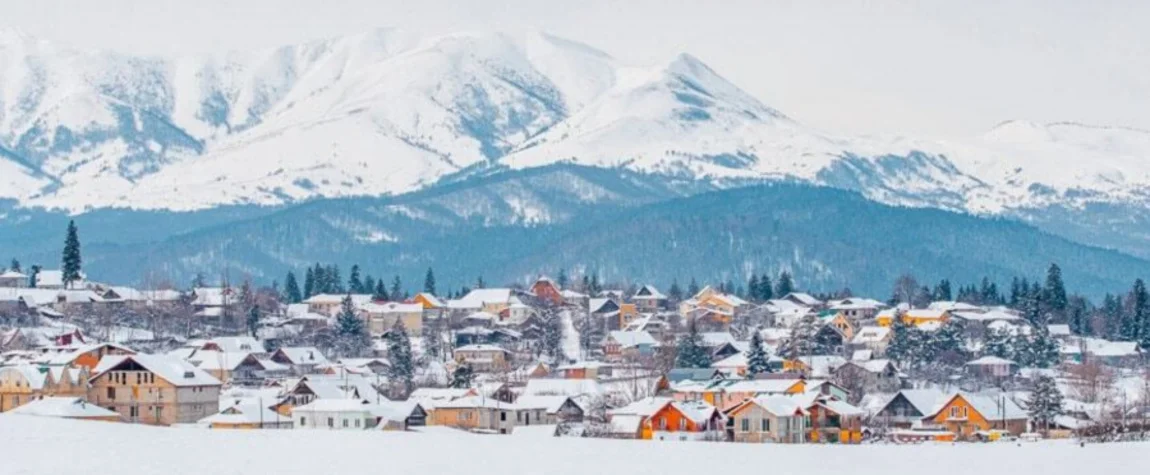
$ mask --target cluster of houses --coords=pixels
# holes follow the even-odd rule
[[[157,425],[194,425],[219,429],[408,430],[428,425],[503,435],[528,426],[554,426],[550,433],[614,438],[771,443],[858,443],[875,437],[904,442],[990,439],[1034,430],[1020,392],[933,385],[911,380],[887,354],[896,320],[928,332],[959,318],[969,327],[1026,332],[1029,325],[1011,309],[982,307],[956,302],[934,302],[927,308],[892,307],[872,299],[854,298],[826,301],[798,292],[756,304],[708,286],[677,303],[651,285],[591,296],[561,287],[551,279],[541,278],[525,289],[499,288],[476,289],[456,300],[423,293],[401,302],[374,301],[370,295],[350,295],[354,310],[373,337],[383,337],[402,321],[421,360],[416,389],[402,401],[388,398],[390,361],[382,342],[368,358],[332,358],[316,347],[280,345],[305,330],[332,325],[348,295],[318,294],[263,319],[255,336],[224,336],[178,341],[162,352],[148,353],[132,349],[149,335],[125,330],[96,339],[60,319],[74,292],[86,292],[88,304],[120,302],[150,306],[183,299],[205,318],[221,316],[236,299],[231,289],[195,288],[187,295],[171,291],[142,291],[121,287],[47,288],[12,285],[0,289],[26,309],[37,309],[50,325],[0,329],[0,412]],[[1063,325],[1050,325],[1049,332],[1059,340],[1061,357],[1069,363],[1091,360],[1119,366],[1141,358],[1136,345],[1075,336]],[[561,311],[572,327],[565,339],[580,340],[580,352],[558,359],[541,357],[531,343],[539,338],[538,320],[543,311]],[[660,359],[671,354],[687,323],[697,329],[711,361],[708,367],[679,368]],[[966,362],[967,372],[994,383],[1031,377],[1035,372],[1003,358],[985,356]],[[824,353],[785,358],[782,349],[799,323],[811,320]],[[437,358],[421,357],[425,325],[441,327],[445,354]],[[751,374],[749,358],[752,333],[762,340],[770,371]],[[1091,410],[1061,416],[1057,429],[1071,431],[1089,422]],[[476,373],[465,387],[450,387],[453,373],[463,366]],[[750,317],[760,323],[748,329],[737,323]]]

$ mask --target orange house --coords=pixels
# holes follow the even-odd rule
[[[810,422],[809,437],[810,442],[824,442],[850,444],[860,443],[862,438],[862,419],[864,411],[845,402],[834,399],[828,399],[815,403],[807,408]]]
[[[676,401],[666,398],[649,398],[610,412],[614,418],[639,418],[638,438],[644,440],[717,440],[722,438],[725,424],[723,415],[715,406],[702,401]]]
[[[561,291],[558,285],[550,278],[542,276],[532,285],[530,290],[536,297],[553,305],[560,305],[564,303],[564,299]]]
[[[957,438],[965,440],[976,438],[979,432],[1002,430],[1017,435],[1027,431],[1028,414],[1009,398],[1003,396],[995,397],[959,392],[950,398],[936,413],[927,416],[922,419],[930,425],[942,428],[954,434]]]
[[[424,292],[416,294],[412,301],[421,305],[422,305],[425,310],[438,309],[444,307],[445,305],[439,298],[431,294]]]
[[[910,309],[901,313],[900,317],[902,321],[908,325],[919,326],[930,323],[946,323],[951,316],[948,310],[928,309]],[[887,327],[891,325],[895,311],[891,310],[879,313],[876,319],[876,323],[880,326]]]

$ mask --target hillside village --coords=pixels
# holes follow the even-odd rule
[[[1141,280],[1125,297],[1110,297],[1096,310],[1067,292],[1055,264],[1042,285],[1017,280],[1002,294],[992,283],[952,289],[946,280],[929,289],[905,275],[886,299],[800,291],[787,273],[754,275],[744,284],[670,286],[600,284],[595,277],[539,276],[527,286],[489,287],[480,279],[474,288],[437,293],[434,272],[429,269],[421,292],[409,294],[397,277],[390,287],[353,269],[345,283],[336,266],[309,266],[302,287],[292,272],[281,286],[257,288],[250,283],[209,285],[199,276],[190,288],[141,289],[89,280],[80,269],[79,244],[72,230],[60,270],[23,268],[16,261],[0,274],[0,412],[126,423],[218,429],[365,430],[409,431],[438,426],[479,433],[627,439],[802,444],[908,443],[1051,438],[1114,440],[1141,438],[1150,426],[1150,378],[1144,354],[1150,340],[1150,299]]]

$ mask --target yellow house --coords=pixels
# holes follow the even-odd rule
[[[446,306],[444,302],[437,297],[429,293],[422,292],[415,295],[415,297],[411,300],[415,303],[419,304],[426,310],[433,310],[443,308]]]
[[[951,317],[949,311],[936,309],[912,309],[904,311],[899,314],[895,310],[889,309],[879,313],[876,317],[876,323],[880,326],[886,327],[890,326],[896,314],[898,314],[903,322],[909,325],[918,326],[931,323],[936,323],[941,324],[947,322]]]
[[[47,397],[85,397],[87,393],[87,368],[47,367],[29,365],[17,365],[19,366],[0,367],[0,412],[6,412],[33,401]]]

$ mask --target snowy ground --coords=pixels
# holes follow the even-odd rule
[[[109,423],[68,421],[24,416],[0,415],[0,473],[7,475],[75,474],[155,475],[210,474],[214,475],[368,473],[501,475],[534,474],[580,475],[625,473],[696,474],[791,473],[851,475],[1051,474],[1126,473],[1149,459],[1150,444],[1138,443],[1078,446],[1067,442],[980,445],[858,446],[796,446],[593,440],[470,435],[439,429],[424,434],[406,433],[313,431],[220,431],[158,428]]]
[[[573,316],[570,310],[565,310],[560,313],[563,326],[562,347],[567,357],[578,360],[582,359],[580,344],[580,335],[573,322]]]

